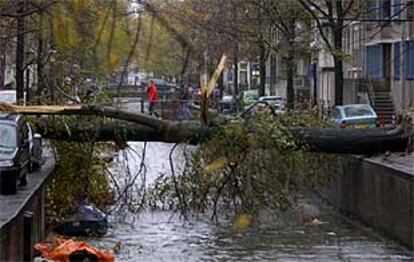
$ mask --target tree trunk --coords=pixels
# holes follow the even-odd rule
[[[2,33],[2,29],[0,27],[0,90],[2,90],[4,89],[5,75],[5,57],[6,53],[5,42],[2,38],[3,37]]]
[[[45,89],[44,69],[43,58],[44,48],[43,33],[42,35],[43,27],[42,29],[43,23],[43,12],[39,12],[39,27],[37,37],[38,37],[37,54],[36,62],[37,78],[37,88],[36,92],[37,100],[39,100],[43,93],[44,87]]]
[[[31,93],[30,86],[30,77],[31,73],[29,68],[28,67],[25,71],[25,91],[26,95],[25,97],[26,101],[30,101],[31,97],[30,91]]]
[[[259,94],[259,96],[265,96],[266,77],[266,59],[267,61],[266,54],[266,49],[263,41],[260,41],[259,44],[260,53],[259,60],[260,79]]]
[[[24,68],[25,46],[25,18],[22,14],[24,13],[25,1],[20,1],[18,14],[17,21],[17,33],[16,56],[16,97],[17,101],[22,101],[24,97]]]
[[[335,105],[342,105],[343,103],[343,64],[342,53],[343,51],[342,46],[344,18],[344,11],[342,6],[343,2],[339,0],[336,0],[336,10],[338,18],[337,22],[335,24],[332,29],[333,30],[334,44],[334,49],[335,47],[333,58],[334,56],[335,74]]]
[[[342,58],[339,58],[335,56],[334,55],[335,74],[335,105],[342,105],[343,103],[343,63]]]
[[[181,80],[184,80],[184,77],[187,71],[188,66],[191,53],[190,49],[187,49],[186,52],[185,60],[184,61],[180,76],[181,76]]]
[[[177,122],[161,120],[142,114],[119,110],[115,108],[86,105],[77,105],[61,107],[57,106],[39,106],[21,107],[0,103],[0,111],[7,111],[30,115],[70,115],[97,116],[118,119],[118,121],[105,120],[98,123],[92,123],[87,120],[66,121],[60,125],[41,118],[35,119],[36,131],[41,133],[46,138],[73,141],[89,141],[93,140],[100,141],[158,141],[174,143],[183,143],[189,141],[193,144],[197,144],[217,133],[218,125],[212,126],[203,125],[192,122]],[[369,154],[382,153],[388,151],[404,151],[408,148],[411,132],[406,123],[402,123],[398,128],[392,130],[382,129],[347,129],[325,128],[294,128],[285,130],[300,144],[302,149],[312,152],[341,153],[346,154]]]
[[[290,130],[291,135],[301,144],[306,147],[308,151],[315,152],[350,154],[370,154],[383,153],[389,151],[403,152],[407,150],[409,141],[408,136],[402,127],[400,127],[393,130],[389,130],[377,128],[373,129],[345,129],[323,128],[316,129],[302,128],[296,128]]]
[[[200,119],[203,124],[207,125],[209,121],[209,100],[207,92],[207,90],[203,89],[201,90],[200,105]]]
[[[234,70],[233,72],[234,76],[234,95],[237,97],[239,93],[239,89],[238,71],[238,62],[239,64],[238,57],[238,51],[237,44],[234,53],[234,62],[233,60]]]
[[[294,87],[295,65],[295,51],[294,47],[296,43],[295,44],[296,23],[296,19],[291,17],[288,21],[288,26],[289,30],[285,33],[287,33],[286,38],[288,39],[287,56],[286,60],[287,68],[287,105],[288,109],[294,110],[295,106],[295,92]]]
[[[292,52],[290,50],[289,53],[285,61],[286,61],[286,65],[287,69],[286,71],[287,77],[287,108],[293,110],[295,105],[294,88],[294,59],[293,55],[289,54]]]
[[[225,75],[221,74],[217,82],[218,86],[220,90],[220,99],[222,98],[224,91],[224,76]]]
[[[49,122],[40,120],[36,122],[36,131],[42,134],[45,138],[57,140],[74,141],[112,141],[116,142],[139,141],[177,143],[189,143],[195,145],[207,140],[216,133],[218,127],[211,127],[189,123],[172,123],[169,128],[161,129],[157,129],[143,125],[121,121],[104,121],[99,124],[93,124],[86,121],[82,122],[67,123],[59,125],[53,125]],[[293,139],[303,146],[302,149],[311,152],[318,152],[344,154],[372,154],[383,153],[389,151],[401,152],[406,150],[408,145],[408,138],[404,133],[403,129],[399,128],[389,131],[382,129],[348,129],[344,130],[338,129],[318,129],[297,128],[288,130],[291,134]]]

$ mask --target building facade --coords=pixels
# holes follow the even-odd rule
[[[369,102],[375,104],[375,100],[381,98],[377,104],[384,103],[388,95],[395,111],[414,106],[414,0],[365,0],[360,3],[360,16],[353,21],[347,21],[343,34],[343,39],[344,89],[344,103]],[[314,55],[318,61],[317,80],[318,84],[317,95],[320,104],[333,105],[335,88],[334,83],[334,68],[332,56],[323,46],[317,38],[316,41],[317,51]]]

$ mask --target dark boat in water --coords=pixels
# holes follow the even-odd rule
[[[106,214],[101,211],[97,208],[89,204],[83,203],[78,205],[75,212],[69,216],[66,220],[56,227],[55,227],[53,231],[61,235],[76,236],[103,235],[106,234],[108,227],[108,223]]]

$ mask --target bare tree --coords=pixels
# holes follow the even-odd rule
[[[318,32],[327,48],[333,57],[335,69],[335,105],[343,105],[343,61],[342,46],[343,32],[346,25],[345,21],[348,20],[358,19],[361,14],[361,6],[357,5],[358,1],[352,0],[345,1],[339,0],[320,0],[316,1],[312,0],[297,0],[306,12],[310,14],[314,21],[318,30]]]

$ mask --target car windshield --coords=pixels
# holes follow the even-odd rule
[[[355,106],[345,107],[344,111],[346,117],[357,117],[370,116],[374,116],[374,115],[371,109],[366,105],[357,105],[359,106]]]
[[[16,146],[17,142],[16,131],[16,127],[9,125],[0,124],[0,147],[11,148],[17,147]]]
[[[16,102],[16,97],[15,93],[9,92],[0,92],[0,102],[2,102],[12,104]]]

